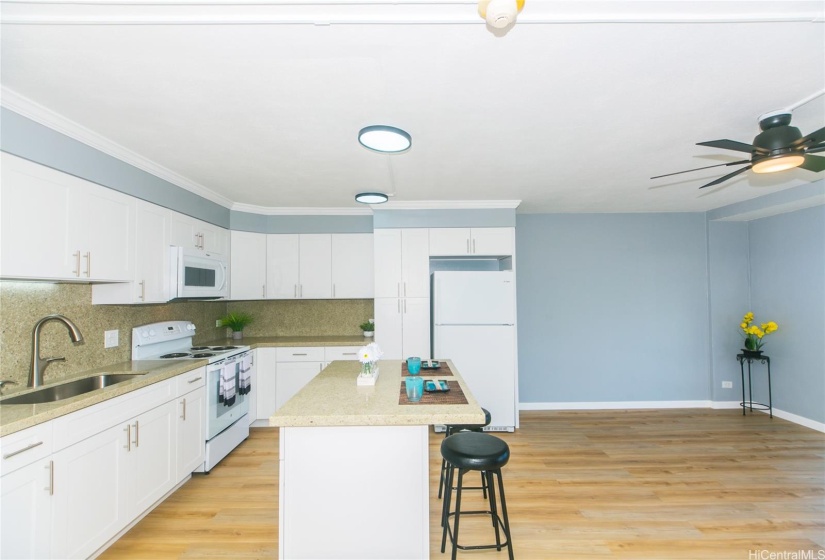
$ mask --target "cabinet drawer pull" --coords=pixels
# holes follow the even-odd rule
[[[48,486],[49,495],[52,496],[54,495],[54,461],[50,459],[48,467],[49,471],[49,488]]]
[[[196,378],[194,378],[188,381],[189,384],[194,383],[201,380],[203,378],[200,376]]]
[[[3,455],[3,459],[8,459],[29,450],[39,446],[43,444],[41,440],[40,442],[34,443],[27,446],[26,447],[10,453]]]
[[[309,354],[305,353],[294,353],[291,355],[296,356],[306,356]]]
[[[342,355],[357,355],[357,353],[355,352],[349,352],[345,353],[342,353]]]
[[[131,424],[127,424],[127,426],[124,431],[128,432],[127,433],[127,444],[125,447],[127,450],[127,452],[131,451]]]

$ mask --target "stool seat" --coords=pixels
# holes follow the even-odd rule
[[[457,468],[482,471],[499,469],[508,463],[510,455],[509,446],[502,439],[484,433],[476,432],[460,432],[444,439],[441,445],[441,454],[448,463]]]

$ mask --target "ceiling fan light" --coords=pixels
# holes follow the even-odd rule
[[[779,156],[764,159],[753,164],[752,169],[755,173],[772,173],[794,168],[799,166],[803,163],[805,159],[804,155],[796,154],[784,154]]]
[[[360,130],[358,136],[358,141],[365,147],[376,152],[387,153],[399,153],[408,150],[411,146],[411,136],[405,131],[396,127],[381,125],[375,125],[366,127]]]
[[[355,200],[360,203],[367,204],[379,204],[384,203],[388,201],[388,195],[383,193],[375,192],[366,192],[362,193],[355,194]]]

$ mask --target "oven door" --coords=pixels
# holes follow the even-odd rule
[[[224,257],[182,247],[171,247],[172,258],[171,291],[175,298],[185,298],[216,299],[226,297],[228,290],[228,263]]]
[[[249,403],[245,394],[242,394],[240,380],[240,372],[242,361],[235,356],[207,366],[207,381],[208,415],[207,440],[210,440],[248,413]]]

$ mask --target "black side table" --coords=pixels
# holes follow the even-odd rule
[[[736,358],[740,364],[740,369],[742,381],[742,386],[743,400],[741,404],[744,416],[746,413],[746,408],[750,408],[751,412],[755,408],[769,411],[770,418],[772,418],[772,404],[771,383],[770,358],[765,355],[756,355],[741,353],[736,356]],[[769,403],[767,405],[762,403],[753,402],[752,393],[751,366],[755,361],[761,362],[763,364],[767,364],[768,388]],[[747,362],[748,378],[748,394],[749,400],[745,400],[744,363]]]

